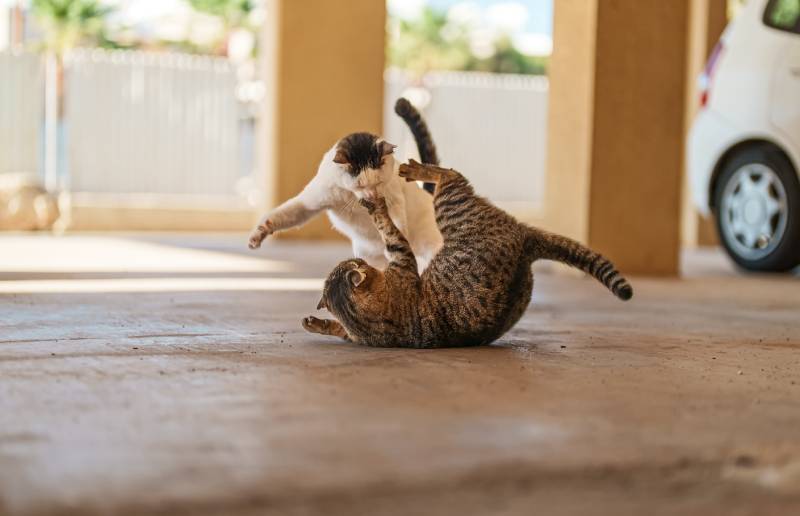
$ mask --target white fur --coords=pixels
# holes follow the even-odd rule
[[[342,165],[333,162],[337,147],[335,144],[323,157],[316,175],[297,196],[280,205],[262,219],[258,227],[269,224],[274,232],[302,225],[321,211],[326,210],[329,218],[335,228],[350,239],[355,256],[363,259],[376,268],[384,269],[388,264],[382,239],[366,209],[359,204],[358,199],[385,196],[391,219],[408,240],[415,254],[420,272],[425,268],[442,245],[442,238],[435,221],[432,196],[413,183],[407,182],[397,174],[398,165],[393,154],[387,155],[382,168],[365,170],[357,177],[350,175]],[[251,236],[251,243],[260,231],[257,227]]]

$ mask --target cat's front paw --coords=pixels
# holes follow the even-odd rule
[[[271,221],[267,220],[255,228],[250,235],[248,245],[249,249],[256,249],[260,247],[264,239],[266,238],[274,232],[273,225]]]
[[[386,203],[385,198],[381,197],[378,197],[370,200],[365,198],[359,201],[362,206],[366,208],[369,214],[373,214],[377,212],[386,212],[388,211]]]
[[[328,320],[319,319],[313,316],[309,316],[302,319],[301,323],[304,329],[309,332],[314,333],[325,333],[327,329]]]
[[[359,203],[371,214],[374,212],[376,207],[374,201],[364,198],[363,198],[359,200]]]
[[[400,164],[399,169],[398,175],[403,178],[405,178],[407,182],[416,181],[421,172],[424,171],[424,165],[412,159],[407,163]]]

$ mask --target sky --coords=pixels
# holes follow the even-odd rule
[[[426,4],[445,11],[456,4],[474,4],[484,11],[491,7],[508,12],[510,16],[515,13],[525,12],[523,28],[525,32],[537,33],[552,36],[553,0],[388,0],[389,7],[392,12],[405,16],[412,16],[420,10]]]
[[[436,9],[447,11],[449,16],[476,28],[475,34],[480,37],[482,34],[491,39],[491,35],[501,33],[511,36],[515,46],[520,50],[528,54],[545,55],[550,54],[552,47],[552,38],[553,0],[388,0],[387,4],[391,14],[401,18],[415,18],[422,8],[427,5]]]
[[[388,9],[393,15],[405,18],[414,18],[425,5],[447,11],[451,16],[473,24],[485,33],[495,34],[500,32],[511,35],[515,45],[523,52],[534,54],[549,54],[552,47],[552,34],[553,0],[387,0]],[[101,0],[102,3],[114,5],[118,8],[114,16],[116,22],[128,25],[151,25],[152,21],[168,18],[181,18],[190,10],[184,0]],[[14,5],[18,0],[0,0],[0,5]],[[22,0],[22,4],[28,4],[30,0]]]
[[[484,10],[490,7],[505,6],[511,14],[520,5],[526,13],[523,27],[525,32],[540,33],[548,36],[552,34],[552,0],[387,0],[390,9],[394,12],[408,14],[418,12],[423,5],[427,4],[437,8],[446,10],[456,4],[473,4]],[[100,0],[104,3],[120,5],[134,17],[157,17],[171,11],[182,9],[185,4],[183,0]],[[0,0],[0,5],[14,5],[19,0]],[[28,4],[30,0],[22,0],[22,4]]]

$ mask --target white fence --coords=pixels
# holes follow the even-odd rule
[[[63,126],[59,128],[59,173],[62,185],[77,193],[162,194],[244,201],[236,193],[237,182],[252,172],[252,120],[243,116],[244,112],[236,97],[236,77],[227,60],[213,57],[121,51],[76,50],[65,61],[66,71]],[[40,58],[36,55],[0,53],[0,173],[15,172],[43,173],[43,117],[44,75]]]
[[[73,52],[68,59],[65,104],[66,130],[61,131],[60,171],[70,179],[66,184],[72,192],[135,194],[162,194],[243,201],[236,191],[236,183],[253,172],[252,120],[244,116],[242,106],[236,101],[236,76],[226,60],[209,57],[118,51],[84,50]],[[414,142],[402,121],[392,111],[394,100],[411,90],[424,105],[424,113],[443,162],[465,172],[479,191],[499,203],[541,206],[544,184],[548,82],[542,77],[440,72],[427,74],[419,83],[403,72],[389,71],[386,76],[385,136],[407,154],[415,153]],[[17,171],[42,172],[43,76],[39,56],[0,54],[0,173]]]
[[[41,158],[41,137],[43,113],[43,73],[39,58],[35,55],[0,52],[0,173],[18,172],[38,174],[42,171]]]
[[[68,123],[67,161],[72,192],[185,194],[232,196],[238,179],[242,177],[239,106],[235,97],[236,82],[234,73],[225,59],[183,55],[89,50],[72,53],[67,63],[68,73],[65,105]]]
[[[416,154],[413,140],[402,120],[393,113],[393,102],[404,93],[421,98],[423,104],[428,100],[424,113],[443,164],[460,170],[467,175],[478,191],[495,201],[524,208],[539,209],[543,201],[545,173],[548,84],[546,77],[473,73],[438,72],[426,74],[420,83],[415,84],[408,75],[397,71],[389,71],[386,75],[384,129],[387,139],[400,145],[403,153]]]

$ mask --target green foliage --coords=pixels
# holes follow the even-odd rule
[[[45,47],[49,50],[60,54],[77,45],[88,41],[95,42],[100,39],[103,32],[104,20],[107,14],[111,13],[111,8],[101,5],[98,0],[32,0],[32,10],[45,31]]]
[[[392,40],[389,47],[389,62],[395,66],[420,72],[435,69],[455,70],[466,69],[472,57],[466,32],[461,34],[460,28],[455,28],[449,32],[444,29],[447,25],[447,19],[445,14],[426,7],[417,19],[411,20],[399,20],[398,25],[395,29],[395,36]],[[448,37],[444,38],[443,31]]]
[[[483,71],[501,73],[546,74],[547,58],[523,54],[513,46],[509,37],[501,37],[493,42],[494,50],[492,55],[482,58],[473,54],[470,44],[470,31],[468,27],[458,25],[448,20],[446,13],[425,7],[418,18],[411,20],[390,20],[390,30],[392,34],[388,49],[388,60],[391,65],[421,73],[431,70]]]
[[[252,0],[189,0],[190,5],[197,11],[219,17],[223,20],[227,27],[238,27],[245,24],[247,17],[254,8],[254,4]]]
[[[498,73],[514,73],[521,74],[542,75],[546,74],[547,62],[547,58],[542,56],[530,56],[522,53],[513,46],[509,37],[502,37],[494,42],[495,52],[491,57],[483,59],[476,59],[470,62],[467,70],[471,70]]]
[[[114,49],[137,48],[141,42],[122,43],[114,39],[114,35],[107,32],[104,19],[113,9],[102,4],[100,0],[31,0],[33,13],[44,32],[44,48],[59,55],[78,45],[88,45]],[[211,48],[201,47],[189,41],[173,42],[161,42],[157,44],[175,50],[196,53],[224,53],[228,34],[232,29],[247,26],[249,14],[253,11],[256,3],[252,0],[187,0],[196,11],[220,18],[224,25],[224,32]]]

